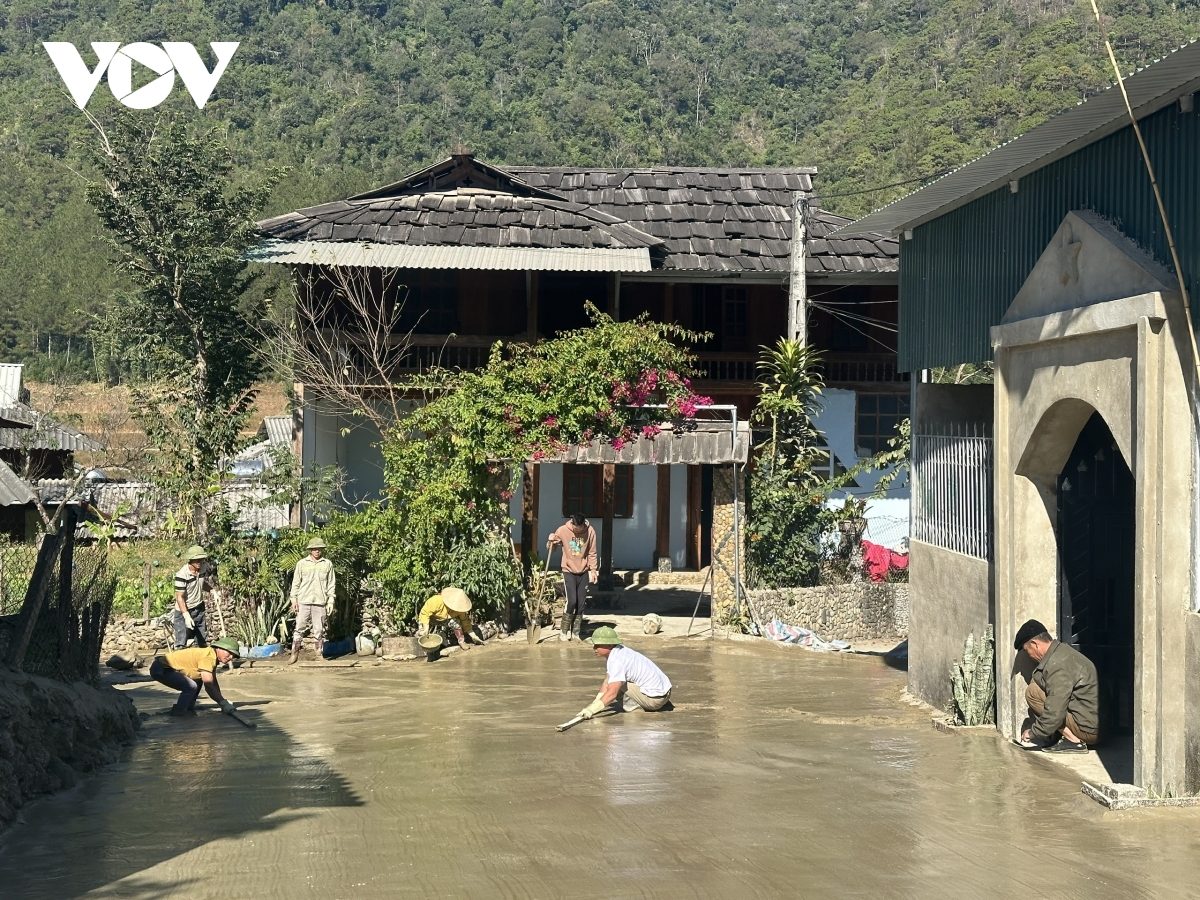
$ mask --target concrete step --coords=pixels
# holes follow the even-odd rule
[[[703,583],[708,573],[708,567],[700,570],[677,570],[667,573],[644,569],[624,570],[614,569],[614,575],[620,576],[625,587],[634,587],[652,585],[677,586],[698,586]]]

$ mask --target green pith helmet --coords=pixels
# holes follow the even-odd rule
[[[193,545],[188,548],[186,555],[187,561],[201,560],[208,559],[208,554],[200,545]]]
[[[314,549],[325,549],[327,545],[320,537],[314,537],[307,542],[306,549],[310,551]]]
[[[614,628],[607,626],[603,626],[596,629],[587,642],[597,646],[615,646],[622,645],[623,642]]]
[[[215,649],[223,649],[230,653],[236,657],[240,657],[240,649],[237,640],[232,637],[223,637],[213,642],[210,646]]]

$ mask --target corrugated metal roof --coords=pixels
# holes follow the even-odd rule
[[[22,404],[14,404],[0,409],[0,419],[9,419],[22,424],[21,428],[0,428],[0,449],[37,450],[61,450],[70,452],[103,450],[104,445],[83,433],[57,422],[50,417]]]
[[[278,444],[291,445],[292,441],[293,423],[292,416],[269,416],[264,418],[258,433],[259,437],[268,441],[272,444]]]
[[[907,371],[991,359],[989,329],[1000,320],[1069,211],[1088,210],[1103,217],[1169,269],[1171,255],[1133,129],[1128,126],[1026,176],[1017,195],[1003,187],[941,216],[915,230],[913,240],[903,242],[903,264],[900,275],[899,367]],[[1197,149],[1200,145],[1200,110],[1185,112],[1171,104],[1140,122],[1171,222],[1194,312],[1200,311],[1200,181],[1197,175]]]
[[[0,407],[5,407],[25,402],[23,394],[23,364],[0,364]]]
[[[21,506],[36,502],[36,498],[30,486],[2,461],[0,461],[0,506]]]
[[[838,233],[874,231],[896,234],[911,229],[1000,188],[1128,126],[1128,116],[1119,90],[1114,85],[930,184],[842,228]],[[1200,43],[1193,42],[1130,75],[1125,82],[1131,105],[1139,120],[1173,103],[1177,98],[1200,91]]]
[[[161,491],[154,484],[143,482],[112,482],[79,486],[75,499],[85,499],[106,517],[114,516],[123,505],[127,507],[116,523],[116,537],[152,537],[158,533],[166,518],[167,505]],[[270,530],[287,527],[291,521],[287,505],[259,505],[271,495],[267,488],[255,483],[230,481],[223,484],[219,493],[221,500],[234,515],[234,528],[238,531]],[[38,490],[43,504],[57,504],[66,498],[73,482],[65,479],[44,479],[38,482]],[[82,525],[76,536],[87,538],[92,534]]]
[[[611,444],[598,442],[570,448],[566,451],[538,460],[547,463],[646,465],[683,464],[714,464],[745,463],[748,458],[750,435],[748,426],[744,423],[739,424],[736,449],[731,438],[730,426],[723,423],[697,423],[697,430],[678,434],[673,433],[669,424],[663,426],[664,431],[653,439],[641,437],[617,450]]]
[[[365,242],[284,241],[268,240],[247,254],[247,258],[255,262],[268,263],[402,268],[541,271],[651,272],[650,252],[646,247],[610,249],[451,246],[414,246]]]

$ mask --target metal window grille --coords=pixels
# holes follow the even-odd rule
[[[914,482],[912,490],[913,539],[966,555],[989,560],[993,558],[993,441],[990,427],[985,425],[950,424],[926,429],[912,436]]]

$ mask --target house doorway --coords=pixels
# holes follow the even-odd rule
[[[1133,476],[1103,418],[1095,412],[1079,434],[1072,452],[1057,479],[1058,607],[1058,638],[1076,648],[1096,665],[1100,691],[1100,720],[1103,735],[1132,734],[1134,725],[1135,486]]]

